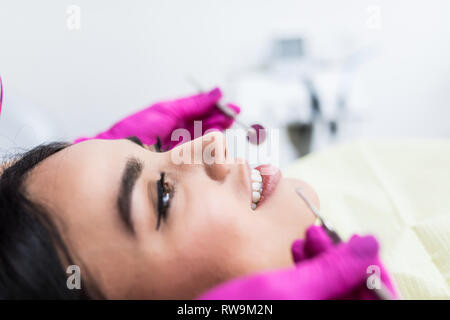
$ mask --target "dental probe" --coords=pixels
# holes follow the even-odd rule
[[[320,215],[318,210],[314,205],[312,202],[310,202],[308,198],[301,192],[301,188],[296,188],[296,192],[305,202],[314,214],[319,221],[321,226],[324,228],[327,234],[331,239],[334,244],[338,244],[338,243],[342,242],[342,240],[338,234],[327,224],[325,222]]]
[[[342,238],[329,226],[331,225],[326,224],[324,220],[321,216],[318,210],[314,205],[305,195],[301,190],[303,188],[296,188],[295,190],[297,194],[301,197],[311,210],[319,221],[322,227],[335,245],[342,242]],[[381,280],[380,281],[381,285],[379,289],[374,289],[374,295],[380,300],[391,300],[392,296],[387,288]]]
[[[247,138],[250,143],[258,145],[265,141],[266,136],[265,129],[262,125],[258,124],[254,124],[250,126],[246,124],[239,119],[238,118],[238,114],[232,109],[220,103],[217,103],[216,106],[219,109],[226,115],[231,118],[240,126],[246,130],[247,134]],[[188,81],[200,92],[204,92],[204,91],[197,81],[192,77],[188,77]]]

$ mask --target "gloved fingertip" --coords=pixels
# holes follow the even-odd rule
[[[348,243],[348,247],[354,255],[361,257],[369,257],[376,256],[379,250],[379,246],[378,242],[375,237],[370,235],[361,237],[355,235],[350,239]]]
[[[216,87],[214,88],[208,92],[208,96],[213,99],[215,100],[219,100],[222,96],[222,92],[220,88],[218,87]]]
[[[234,119],[227,116],[223,114],[224,115],[219,115],[214,119],[214,123],[213,124],[217,127],[218,127],[223,131],[226,129],[230,128],[233,125]]]
[[[291,246],[291,251],[292,257],[295,263],[298,263],[306,259],[307,258],[304,251],[304,246],[305,240],[303,239],[298,239],[294,241]]]
[[[234,120],[223,114],[217,113],[213,115],[203,121],[203,127],[207,130],[210,128],[216,128],[220,130],[221,131],[223,131],[228,128]]]
[[[227,103],[227,106],[233,110],[236,114],[239,114],[241,112],[241,108],[238,106],[232,103]]]
[[[333,242],[322,227],[313,225],[307,229],[306,234],[305,252],[308,257],[312,257],[317,255],[325,251],[332,246],[333,246]]]
[[[330,238],[323,227],[318,225],[312,225],[307,229],[306,234],[306,238],[308,242],[321,242],[330,243],[332,242]]]
[[[325,231],[321,226],[313,224],[306,230],[306,238],[309,239],[309,238],[313,239],[325,237],[327,236]]]

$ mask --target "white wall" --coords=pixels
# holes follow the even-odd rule
[[[318,47],[340,30],[354,34],[360,41],[375,43],[380,53],[360,70],[354,96],[356,103],[370,109],[372,122],[366,127],[367,135],[439,137],[450,137],[450,1],[401,1],[321,0],[317,1],[269,0],[178,0],[122,1],[0,0],[0,74],[4,80],[5,92],[4,111],[9,108],[21,108],[19,101],[26,99],[29,107],[42,114],[52,116],[58,124],[57,137],[72,138],[82,134],[91,134],[108,126],[123,115],[155,101],[192,92],[192,88],[186,81],[186,75],[193,75],[206,85],[225,85],[228,79],[252,65],[260,58],[270,36],[277,27],[287,22],[307,29],[316,37]],[[81,7],[81,30],[69,31],[66,25],[66,7],[72,3]],[[367,29],[368,15],[367,8],[373,4],[381,9],[381,30]]]

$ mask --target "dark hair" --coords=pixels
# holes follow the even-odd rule
[[[25,189],[25,182],[32,169],[42,161],[70,145],[70,144],[57,142],[36,147],[20,156],[14,158],[0,175],[0,299],[85,299],[90,298],[83,281],[81,289],[69,289],[66,284],[68,276],[63,265],[70,265],[74,263],[58,231],[47,210],[43,205],[32,202]]]

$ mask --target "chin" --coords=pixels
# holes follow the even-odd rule
[[[304,237],[307,228],[313,224],[315,220],[315,217],[313,213],[303,200],[295,193],[295,188],[301,187],[306,195],[314,204],[318,208],[320,208],[319,198],[313,188],[305,182],[297,179],[283,178],[280,182],[277,189],[274,193],[272,199],[267,200],[265,213],[272,221],[274,225],[281,229],[279,232],[290,241]]]

